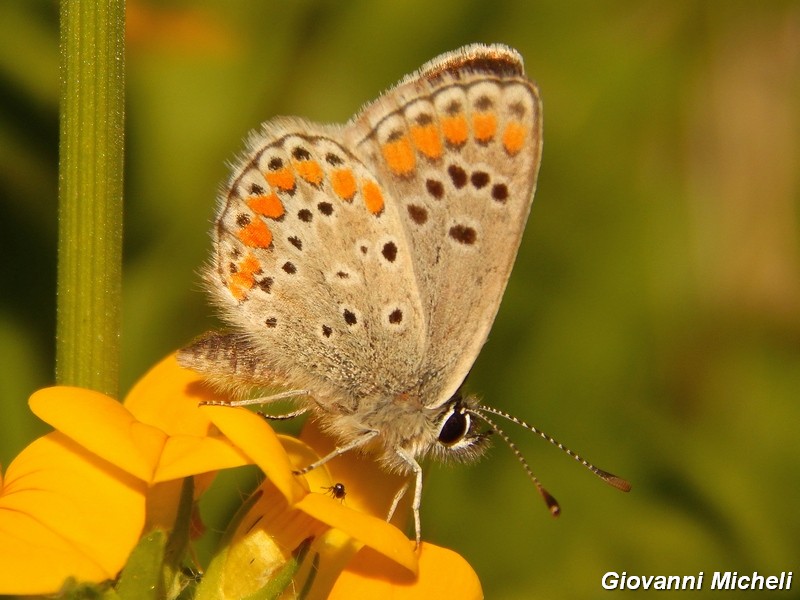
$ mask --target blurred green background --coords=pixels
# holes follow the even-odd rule
[[[295,114],[325,122],[346,120],[361,105],[436,54],[473,42],[501,41],[519,49],[544,98],[545,146],[539,186],[522,248],[492,335],[474,369],[469,386],[491,404],[533,422],[601,466],[633,481],[633,491],[626,496],[602,484],[560,452],[509,424],[508,429],[564,511],[553,521],[509,451],[497,444],[490,458],[472,467],[429,468],[422,513],[424,538],[459,551],[478,570],[488,598],[588,598],[600,593],[603,573],[686,575],[723,570],[771,574],[795,570],[794,590],[779,597],[800,597],[800,240],[800,4],[796,2],[616,2],[438,1],[129,1],[123,358],[123,391],[157,360],[215,323],[198,282],[197,270],[209,251],[208,231],[218,188],[246,132],[276,114]],[[55,1],[0,1],[0,462],[2,466],[45,428],[26,410],[29,393],[52,382],[56,266],[58,113],[58,27]]]

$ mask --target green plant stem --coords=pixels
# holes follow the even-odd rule
[[[56,380],[60,384],[88,387],[116,397],[118,393],[121,290],[122,206],[124,130],[124,52],[125,0],[61,0],[60,9],[61,28],[60,35],[61,67],[60,116],[58,291],[56,358]]]

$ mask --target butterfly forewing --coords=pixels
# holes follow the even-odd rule
[[[251,137],[244,161],[237,167],[222,198],[216,222],[216,248],[210,286],[227,319],[244,332],[261,360],[291,385],[307,387],[323,402],[334,400],[347,407],[348,401],[377,395],[384,396],[407,386],[418,370],[424,347],[424,320],[411,264],[411,252],[399,221],[397,203],[368,166],[364,165],[340,139],[339,128],[320,126],[297,119],[282,119],[266,123],[262,130]]]

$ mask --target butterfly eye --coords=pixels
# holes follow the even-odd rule
[[[469,429],[470,419],[468,414],[459,410],[454,409],[444,421],[441,427],[438,437],[438,441],[446,446],[451,446],[457,443],[463,439]]]

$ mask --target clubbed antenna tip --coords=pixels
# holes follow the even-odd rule
[[[629,492],[631,489],[631,484],[626,480],[610,473],[597,468],[595,473],[604,481],[613,487],[624,492]]]

